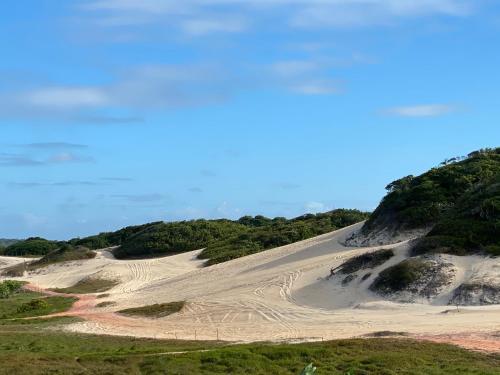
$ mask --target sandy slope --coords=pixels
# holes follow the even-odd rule
[[[117,305],[107,308],[91,308],[79,314],[88,320],[69,326],[73,331],[163,338],[204,339],[217,339],[217,330],[220,338],[225,340],[246,341],[306,339],[315,340],[353,337],[380,331],[408,332],[425,338],[476,335],[485,335],[500,349],[500,343],[491,334],[500,330],[500,306],[466,307],[457,312],[449,306],[442,305],[453,288],[464,280],[486,274],[490,277],[499,276],[499,261],[477,257],[449,257],[456,269],[454,281],[435,300],[412,304],[389,302],[369,291],[368,287],[379,270],[406,258],[407,243],[385,246],[394,248],[396,256],[384,265],[372,271],[372,276],[362,282],[355,280],[344,288],[338,280],[328,278],[330,268],[337,266],[349,257],[380,248],[355,248],[342,246],[343,241],[359,228],[359,224],[326,235],[210,267],[201,268],[201,262],[195,258],[197,252],[150,260],[123,261],[115,260],[108,251],[102,251],[96,259],[52,266],[37,274],[29,275],[25,279],[41,287],[68,286],[89,275],[120,279],[120,284],[109,292],[111,297],[99,301],[114,301]],[[188,301],[184,310],[168,317],[155,320],[123,317],[112,312],[124,308],[180,300]]]

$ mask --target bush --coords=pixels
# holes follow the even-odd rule
[[[38,299],[34,299],[19,306],[17,310],[17,313],[22,313],[34,311],[39,310],[47,309],[51,306],[50,305],[45,299],[42,298]]]
[[[352,258],[343,263],[339,268],[342,274],[351,274],[358,271],[362,269],[371,269],[376,267],[384,263],[389,259],[394,256],[393,250],[389,249],[383,249],[369,253],[366,253]]]
[[[424,260],[413,258],[409,258],[397,264],[382,271],[378,276],[370,287],[371,290],[383,293],[389,293],[401,291],[406,289],[413,283],[419,279],[424,274],[428,267]]]
[[[9,246],[5,249],[4,254],[10,256],[25,256],[30,255],[37,256],[41,256],[45,255],[54,250],[60,246],[55,241],[51,241],[41,238],[36,237],[34,238],[30,238],[26,240],[18,242]]]
[[[17,281],[11,280],[5,280],[7,281],[0,282],[0,299],[4,299],[8,298],[13,294],[19,292],[22,288],[24,284],[24,282]]]

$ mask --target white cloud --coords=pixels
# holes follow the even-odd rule
[[[181,23],[181,29],[187,34],[194,36],[199,36],[208,34],[226,32],[235,33],[244,31],[247,27],[247,22],[242,19],[233,19],[201,18],[198,19],[189,19]]]
[[[83,87],[47,87],[27,92],[25,95],[25,101],[37,107],[60,108],[68,109],[66,108],[92,107],[101,106],[109,104],[109,99],[104,91],[98,88]]]
[[[409,117],[435,117],[444,115],[449,114],[456,111],[457,109],[455,106],[446,104],[430,104],[426,105],[421,105],[409,106],[395,107],[387,109],[383,111],[386,114],[394,116]]]
[[[290,86],[291,91],[299,94],[308,95],[326,95],[339,93],[340,89],[338,85],[334,82],[325,80],[317,81],[304,82],[297,85]]]
[[[94,16],[101,25],[114,26],[153,23],[161,23],[171,25],[177,23],[181,25],[186,22],[199,22],[197,29],[205,31],[201,35],[212,32],[241,32],[239,27],[222,27],[218,22],[216,26],[209,21],[215,12],[230,12],[232,16],[246,18],[268,20],[269,15],[277,14],[276,10],[280,10],[280,19],[290,26],[311,28],[326,27],[363,27],[373,25],[389,24],[400,19],[438,15],[453,17],[466,16],[472,12],[475,4],[472,0],[182,0],[90,0],[80,8]],[[229,16],[224,17],[230,26],[233,19]],[[188,28],[183,30],[193,35]],[[165,22],[168,17],[171,22]]]
[[[314,201],[310,201],[305,204],[305,207],[304,207],[307,213],[316,213],[328,211],[330,209],[325,203]]]
[[[85,156],[76,155],[72,153],[68,152],[62,152],[57,154],[50,157],[46,162],[47,163],[62,163],[89,162],[93,161],[93,158]]]

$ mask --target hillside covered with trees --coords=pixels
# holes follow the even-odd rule
[[[408,176],[393,182],[387,186],[388,193],[363,227],[362,232],[365,235],[383,228],[388,228],[392,231],[402,231],[429,227],[431,231],[414,246],[414,254],[420,254],[432,252],[459,254],[484,253],[500,255],[500,148],[485,149],[471,153],[467,156],[447,160],[439,166],[419,176]]]
[[[342,210],[342,209],[320,214],[309,214],[292,219],[280,218],[269,219],[263,216],[245,216],[236,221],[224,220],[199,220],[169,223],[155,223],[144,228],[121,243],[121,246],[114,251],[115,257],[122,258],[157,256],[205,248],[199,257],[208,260],[207,264],[215,264],[276,247],[285,245],[319,235],[365,220],[369,214],[354,210]]]
[[[39,265],[63,261],[89,258],[92,250],[110,247],[116,247],[113,254],[119,259],[153,257],[179,253],[200,249],[204,249],[199,258],[208,260],[207,264],[214,264],[317,236],[367,219],[370,214],[356,210],[338,209],[327,213],[309,214],[292,219],[278,218],[271,219],[263,216],[246,216],[236,220],[219,219],[215,220],[196,220],[176,222],[156,222],[135,226],[130,226],[114,232],[108,232],[84,238],[76,238],[69,241],[52,241],[36,237],[15,243],[4,249],[4,254],[10,256],[39,256],[44,257],[35,265]]]

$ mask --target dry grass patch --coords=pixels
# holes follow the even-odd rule
[[[117,280],[113,280],[96,278],[86,278],[81,280],[74,285],[70,287],[66,288],[60,288],[52,289],[53,291],[61,293],[74,294],[82,294],[101,293],[106,291],[114,287],[119,283]]]
[[[135,316],[139,316],[153,318],[161,318],[181,311],[185,304],[185,301],[180,301],[178,302],[171,302],[167,303],[150,305],[136,308],[125,309],[117,312],[125,315]]]

